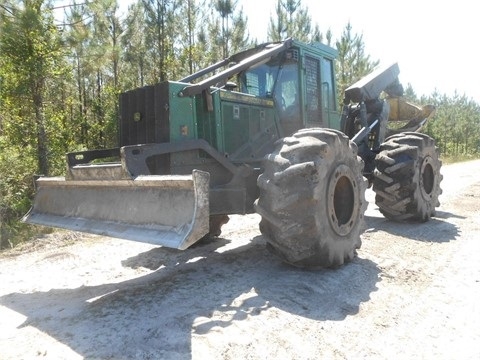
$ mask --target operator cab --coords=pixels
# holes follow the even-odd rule
[[[239,87],[241,92],[263,98],[269,98],[274,100],[277,119],[282,136],[288,136],[300,129],[306,127],[328,127],[339,128],[339,115],[337,111],[334,77],[334,66],[333,61],[336,54],[330,53],[322,53],[323,48],[331,49],[321,43],[314,46],[310,45],[303,47],[293,47],[286,50],[277,56],[262,64],[254,66],[239,74]]]
[[[240,91],[252,95],[263,98],[269,98],[274,100],[277,116],[280,121],[281,127],[283,131],[283,135],[288,135],[303,127],[302,113],[300,101],[299,70],[298,57],[293,57],[299,52],[294,50],[287,50],[266,63],[253,67],[246,71],[241,73],[239,77],[240,83]]]

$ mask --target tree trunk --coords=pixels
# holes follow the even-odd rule
[[[35,113],[36,134],[37,140],[37,155],[38,167],[40,174],[47,176],[49,175],[48,152],[47,136],[45,128],[45,121],[43,105],[43,96],[42,91],[44,86],[40,84],[41,85],[36,86],[33,93],[33,98]]]

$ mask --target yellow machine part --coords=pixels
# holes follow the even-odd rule
[[[403,97],[393,97],[387,99],[390,105],[389,124],[389,129],[390,133],[405,131],[417,131],[421,128],[428,118],[434,115],[436,107],[432,105],[418,106],[408,102]],[[396,123],[398,124],[391,124]]]

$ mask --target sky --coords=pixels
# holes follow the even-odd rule
[[[478,40],[474,37],[479,34],[478,23],[480,22],[476,2],[469,0],[448,0],[444,1],[420,0],[403,0],[399,1],[377,0],[332,0],[328,1],[314,0],[302,0],[301,5],[308,8],[313,24],[318,24],[322,33],[326,33],[329,28],[332,32],[334,39],[339,37],[349,21],[352,26],[352,32],[363,36],[365,52],[373,60],[379,60],[382,66],[397,62],[400,68],[400,80],[404,86],[411,84],[417,95],[430,95],[435,91],[452,97],[456,92],[480,103],[480,60],[478,56]],[[248,19],[250,37],[265,40],[270,17],[274,12],[276,0],[239,0],[237,7],[242,7]]]
[[[397,1],[379,0],[301,0],[302,6],[307,7],[313,24],[318,24],[323,34],[329,29],[333,32],[333,40],[340,37],[348,21],[352,26],[352,32],[363,36],[365,52],[373,60],[379,60],[381,66],[397,62],[400,68],[400,80],[405,87],[410,83],[418,96],[431,95],[434,91],[453,97],[455,93],[466,96],[480,104],[480,63],[477,57],[478,51],[476,36],[479,32],[477,26],[479,15],[475,0],[401,0]],[[275,9],[276,0],[237,0],[237,10],[242,8],[248,20],[250,38],[261,42],[266,40],[268,24]],[[122,11],[126,11],[127,5],[134,0],[118,0]]]

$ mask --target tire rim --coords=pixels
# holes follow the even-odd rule
[[[358,215],[358,206],[357,185],[352,172],[348,166],[343,164],[338,166],[332,174],[330,178],[328,190],[328,217],[333,229],[338,235],[343,236],[349,234],[356,223],[356,219]]]
[[[432,198],[433,189],[435,188],[435,184],[436,178],[434,170],[432,164],[433,160],[431,156],[426,156],[422,163],[420,173],[420,187],[422,195],[427,201]]]

